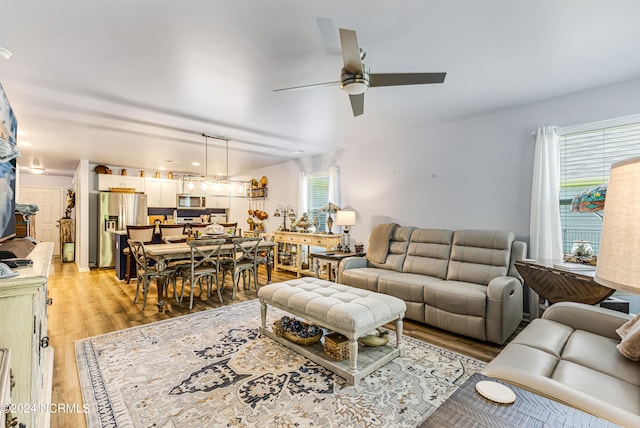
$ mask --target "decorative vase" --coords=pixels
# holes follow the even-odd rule
[[[328,234],[333,234],[332,229],[333,224],[333,220],[331,216],[331,213],[328,213],[327,222],[327,223]]]

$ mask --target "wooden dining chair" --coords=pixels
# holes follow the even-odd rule
[[[155,225],[126,225],[127,233],[127,239],[141,242],[147,244],[152,244],[153,238],[155,231]],[[132,263],[131,262],[131,252],[130,251],[126,258],[126,262],[125,283],[130,284]]]
[[[233,231],[232,235],[239,237],[241,237],[241,229],[237,227],[238,223],[236,222],[234,223],[217,223],[224,228],[225,234],[229,229],[233,229]]]
[[[237,288],[239,283],[241,273],[243,277],[243,285],[246,290],[247,284],[247,273],[249,276],[249,281],[253,279],[255,291],[258,292],[257,269],[259,244],[263,238],[237,238],[233,239],[233,255],[230,260],[222,261],[223,272],[222,276],[223,282],[227,272],[231,272],[232,276],[232,300],[234,300]]]
[[[190,225],[190,229],[192,232],[197,234],[200,235],[204,234],[205,229],[211,224],[207,224],[203,223],[201,224],[192,224]]]
[[[185,233],[185,224],[160,224],[159,227],[161,240],[166,243],[171,242],[186,242]],[[167,240],[163,238],[171,238]]]
[[[190,250],[190,266],[188,278],[190,286],[190,300],[189,309],[192,309],[193,305],[194,290],[197,284],[200,288],[200,292],[202,295],[202,281],[205,280],[207,284],[207,297],[211,297],[212,286],[215,282],[217,292],[221,303],[223,303],[221,291],[222,287],[218,279],[221,249],[226,240],[223,239],[197,239],[189,242]],[[182,287],[180,301],[182,301],[184,294],[184,284],[188,281],[185,274],[182,283]]]
[[[142,285],[143,300],[142,309],[144,311],[146,304],[148,291],[150,284],[153,279],[164,281],[167,286],[170,277],[176,271],[173,269],[168,267],[162,270],[158,269],[158,265],[151,265],[147,256],[144,242],[129,239],[128,241],[130,252],[136,264],[137,287],[133,301],[135,305]]]

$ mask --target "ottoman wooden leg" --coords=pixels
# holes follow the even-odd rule
[[[400,348],[400,357],[404,357],[405,353],[404,351],[404,347],[402,346],[403,324],[403,317],[401,317],[396,320],[395,326],[396,324],[396,348]]]
[[[349,337],[349,366],[350,364],[349,372],[353,374],[358,372],[357,366],[358,348],[358,343],[356,337]]]
[[[264,335],[264,333],[266,330],[266,322],[267,306],[265,302],[261,299],[260,298],[261,310],[261,322],[260,335]]]

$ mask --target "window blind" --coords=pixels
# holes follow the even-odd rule
[[[590,241],[596,253],[598,252],[602,222],[600,218],[592,213],[574,213],[570,211],[572,198],[583,191],[607,182],[609,173],[610,165],[615,162],[636,156],[640,156],[640,122],[623,125],[607,127],[563,134],[560,141],[560,206],[563,237],[563,249],[565,253],[569,252],[574,240],[585,240]]]
[[[326,218],[327,214],[320,212],[321,207],[327,204],[329,197],[329,177],[328,172],[317,172],[309,175],[308,186],[309,184],[309,202],[308,213],[310,221],[313,222],[318,216],[319,222],[317,232],[321,232],[326,231]]]

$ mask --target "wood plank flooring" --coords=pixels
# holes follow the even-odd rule
[[[176,303],[174,299],[168,299],[163,311],[159,312],[155,304],[157,297],[155,286],[150,289],[146,310],[141,310],[141,297],[136,305],[132,303],[136,287],[135,280],[128,284],[116,280],[114,269],[94,269],[88,272],[78,273],[74,263],[61,263],[58,257],[53,261],[49,284],[49,296],[54,300],[49,309],[48,320],[50,343],[54,350],[54,363],[52,403],[77,404],[80,409],[83,404],[76,364],[74,342],[81,339],[114,331],[231,304],[231,289],[228,278],[223,293],[224,303],[220,303],[216,294],[210,299],[206,299],[206,291],[200,299],[196,290],[193,310],[189,310],[188,297],[181,303]],[[411,336],[483,361],[490,361],[503,347],[456,335],[418,323],[406,320],[404,324],[404,334]],[[85,416],[81,413],[53,413],[51,417],[51,428],[86,427]],[[235,303],[257,298],[255,290],[237,292]],[[273,282],[284,281],[295,277],[291,272],[273,272]],[[259,278],[259,284],[266,284],[266,273],[261,266]]]

